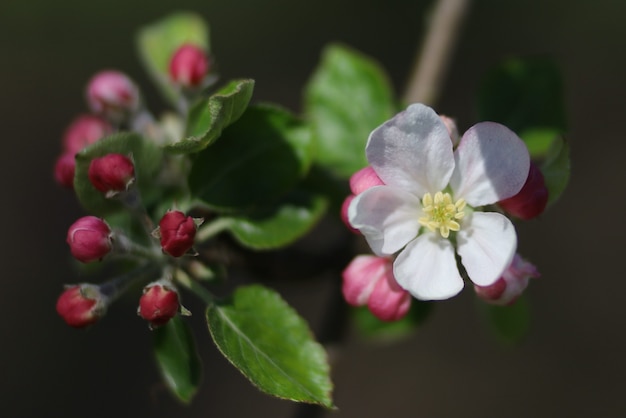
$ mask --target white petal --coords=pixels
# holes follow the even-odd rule
[[[418,198],[403,190],[389,186],[375,186],[358,195],[351,203],[348,210],[350,224],[364,235],[373,251],[376,255],[391,255],[398,251],[417,235],[420,227],[418,219],[421,215],[421,205]]]
[[[517,194],[524,184],[529,173],[530,161],[528,150],[522,140],[518,138],[516,134],[504,126],[493,122],[483,122],[475,125],[466,132],[455,152],[456,166],[450,182],[455,199],[463,198],[472,206],[480,206],[497,202]]]
[[[441,190],[447,185],[454,168],[454,158],[450,138],[446,127],[437,114],[430,108],[421,104],[414,104],[373,131],[370,135],[366,149],[367,159],[378,175],[385,184],[395,186],[421,197],[427,192],[434,193]]]
[[[517,242],[516,232],[511,222],[503,215],[491,212],[475,212],[464,220],[461,229],[457,234],[457,251],[461,257],[461,261],[467,272],[470,279],[479,286],[488,286],[495,282],[502,274],[511,262],[515,253]]]
[[[449,298],[457,294],[462,290],[464,283],[458,271],[453,247],[449,240],[441,238],[438,234],[427,232],[418,237],[410,243],[406,247],[398,256],[394,264],[394,275],[398,283],[415,297],[422,300],[440,300]]]

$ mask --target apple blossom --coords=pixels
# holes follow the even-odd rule
[[[206,52],[201,48],[192,44],[184,44],[176,50],[171,59],[169,65],[169,74],[171,79],[176,83],[188,88],[200,86],[209,70],[210,64]]]
[[[455,151],[446,126],[432,109],[422,104],[414,104],[371,132],[366,148],[368,162],[384,184],[367,189],[354,198],[349,208],[349,219],[352,226],[360,230],[377,256],[389,256],[398,253],[393,266],[394,276],[400,285],[418,299],[427,300],[445,299],[460,293],[464,283],[457,266],[455,249],[468,276],[476,285],[487,286],[496,281],[513,258],[518,242],[513,224],[503,215],[493,212],[482,212],[481,208],[515,195],[523,186],[528,175],[530,159],[526,145],[511,131],[499,123],[485,122],[474,125],[463,135]]]
[[[522,189],[515,195],[497,203],[501,208],[509,214],[524,220],[530,220],[540,215],[545,210],[548,200],[549,195],[542,172],[537,165],[531,162],[528,177]]]
[[[167,285],[161,281],[157,281],[146,286],[141,297],[139,302],[138,313],[142,318],[150,322],[150,326],[161,326],[168,322],[171,318],[175,316],[179,309],[179,297],[177,291],[171,284]]]
[[[97,190],[103,193],[106,197],[110,197],[120,192],[126,191],[130,185],[134,182],[135,178],[134,165],[131,159],[126,156],[119,154],[111,153],[98,158],[94,158],[90,163],[88,171],[88,176],[91,183]]]
[[[174,257],[179,257],[183,255],[191,249],[194,243],[197,227],[196,223],[191,216],[186,216],[183,212],[177,211],[169,211],[160,219],[158,233],[160,236],[160,240],[163,251]]]
[[[79,219],[72,224],[68,230],[66,241],[70,247],[72,255],[78,260],[84,263],[100,260],[112,250],[112,233],[109,227],[105,221],[94,216],[86,216]]]

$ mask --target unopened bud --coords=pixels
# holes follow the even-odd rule
[[[69,325],[76,328],[82,328],[90,325],[96,322],[105,314],[107,306],[107,298],[102,295],[98,286],[89,284],[82,284],[69,287],[61,294],[57,301],[56,308],[57,312],[64,320]]]
[[[105,70],[94,75],[89,82],[87,88],[87,99],[90,109],[95,113],[104,115],[109,118],[114,119],[118,119],[125,114],[131,113],[137,110],[139,103],[139,93],[137,87],[129,77],[121,72],[113,70]]]
[[[492,304],[505,306],[512,304],[521,295],[528,285],[530,278],[538,278],[540,275],[536,267],[531,263],[526,261],[516,253],[511,263],[503,273],[502,276],[491,285],[487,286],[483,286],[473,285],[478,297]]]
[[[93,159],[90,164],[88,171],[88,176],[91,183],[97,190],[105,194],[106,197],[111,197],[120,192],[126,191],[135,180],[134,165],[130,158],[120,154],[108,154],[102,157]]]
[[[72,121],[66,130],[63,139],[64,150],[68,153],[75,154],[79,152],[87,146],[92,144],[112,132],[113,128],[106,120],[94,115],[81,115]]]
[[[190,216],[186,216],[183,212],[177,211],[169,211],[160,219],[158,233],[160,237],[160,241],[163,251],[174,257],[180,257],[189,251],[193,246],[197,228],[195,220]]]
[[[520,219],[527,220],[534,218],[541,214],[545,209],[548,201],[549,193],[542,173],[538,166],[531,162],[528,177],[522,189],[514,196],[498,202],[499,206],[508,213]]]
[[[210,62],[204,49],[192,44],[184,44],[176,50],[170,61],[169,68],[169,75],[173,82],[187,88],[200,86],[209,70]]]
[[[67,239],[72,255],[78,260],[84,263],[100,260],[110,252],[112,248],[112,234],[110,228],[102,219],[92,216],[85,216],[73,223],[68,230]]]
[[[144,319],[150,322],[150,326],[161,326],[168,322],[171,318],[175,316],[178,311],[180,306],[178,293],[173,286],[166,284],[162,281],[157,281],[145,287],[139,302],[138,314]]]
[[[447,130],[453,145],[454,146],[458,145],[460,140],[460,136],[458,130],[455,120],[447,116],[443,115],[438,115],[446,127]]]
[[[393,275],[393,267],[391,258],[366,255],[356,256],[342,273],[343,281],[342,290],[344,297],[348,303],[354,306],[360,306],[367,305],[372,314],[384,321],[397,321],[406,315],[411,305],[411,295],[398,285]]]
[[[73,153],[65,153],[60,156],[57,160],[55,164],[54,171],[54,176],[57,183],[62,186],[69,189],[73,189],[73,185],[75,170],[75,158]]]
[[[357,195],[370,188],[376,186],[380,185],[384,185],[383,181],[379,178],[377,174],[371,166],[366,166],[366,167],[358,171],[351,176],[350,181],[350,187],[353,194]]]
[[[349,230],[355,233],[360,233],[357,229],[353,228],[349,221],[348,212],[350,204],[356,195],[372,187],[385,184],[383,182],[378,176],[371,166],[367,166],[352,175],[349,182],[351,191],[353,194],[348,196],[344,201],[341,208],[341,219]]]

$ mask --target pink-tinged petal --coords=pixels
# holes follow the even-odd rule
[[[488,286],[494,283],[502,274],[511,262],[515,253],[517,242],[516,232],[511,222],[503,215],[491,212],[475,212],[463,221],[463,226],[457,234],[457,252],[461,257],[461,261],[472,281],[479,286]]]
[[[348,210],[350,205],[352,201],[356,196],[354,195],[348,195],[342,204],[340,212],[340,217],[343,222],[348,229],[352,232],[358,235],[360,233],[357,229],[353,228],[349,221],[348,214]]]
[[[362,306],[366,304],[377,282],[385,275],[387,270],[390,270],[390,260],[386,258],[369,255],[361,255],[354,258],[342,273],[343,282],[342,287],[342,291],[345,299],[350,305],[357,306]]]
[[[400,319],[406,315],[410,308],[411,302],[411,295],[399,286],[393,276],[391,265],[389,262],[388,268],[383,276],[376,283],[367,302],[369,310],[379,319],[383,321],[395,321]]]
[[[397,258],[394,264],[394,275],[399,285],[408,291],[415,297],[422,300],[440,300],[447,299],[459,293],[464,285],[456,264],[454,249],[450,241],[442,238],[439,234],[429,232],[421,235],[407,245]]]
[[[437,114],[430,108],[421,104],[414,104],[373,131],[370,135],[366,149],[367,159],[382,181],[386,184],[400,188],[421,197],[427,192],[433,193],[441,190],[447,185],[454,168],[454,158],[451,141],[446,127]]]
[[[402,248],[417,235],[420,227],[418,219],[421,215],[421,205],[419,199],[406,191],[391,186],[375,186],[358,195],[351,203],[348,209],[348,215],[350,224],[364,235],[374,253],[378,255],[389,255],[393,254]]]
[[[475,125],[464,134],[455,152],[456,167],[450,180],[455,199],[464,198],[470,205],[475,207],[494,203],[512,196],[518,193],[526,181],[529,172],[530,160],[528,150],[522,140],[514,133],[503,125],[492,122],[483,122]]]

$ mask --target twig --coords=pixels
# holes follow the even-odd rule
[[[455,45],[460,28],[469,5],[469,0],[438,0],[435,5],[419,56],[414,65],[404,97],[406,103],[419,103],[432,104],[437,100],[441,84],[444,78],[450,57]]]

